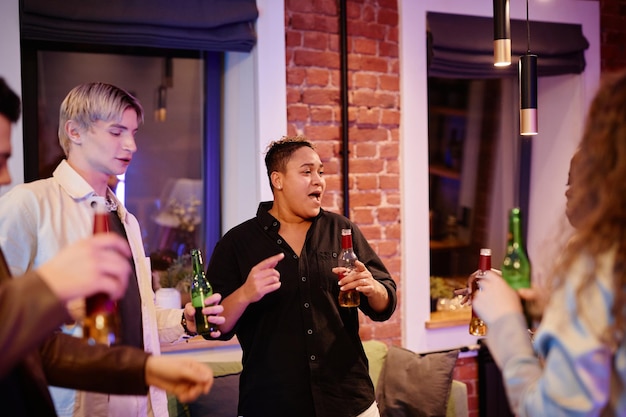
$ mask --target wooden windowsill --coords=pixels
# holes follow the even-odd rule
[[[431,312],[430,319],[425,324],[426,329],[435,329],[459,326],[468,326],[471,318],[471,308],[465,308],[457,311],[441,311]]]
[[[234,337],[228,341],[212,340],[206,340],[200,336],[194,336],[196,337],[182,339],[173,343],[161,344],[160,348],[162,353],[173,352],[177,352],[191,350],[195,350],[208,349],[232,346],[239,346],[238,338]]]

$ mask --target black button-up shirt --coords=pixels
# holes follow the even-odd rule
[[[374,388],[368,374],[368,363],[358,334],[359,326],[357,308],[340,308],[337,301],[339,290],[337,275],[330,270],[338,264],[338,256],[341,249],[341,228],[352,228],[354,251],[376,280],[385,286],[389,295],[389,307],[383,313],[377,313],[369,306],[367,297],[361,296],[360,310],[375,321],[386,321],[396,309],[396,283],[357,227],[345,217],[322,210],[308,230],[304,247],[299,257],[279,235],[279,221],[268,213],[273,202],[260,203],[256,217],[231,229],[216,245],[208,266],[207,277],[216,291],[227,297],[244,283],[251,268],[264,259],[283,251],[286,256],[275,268],[280,272],[281,287],[247,308],[231,333],[222,336],[225,340],[236,334],[243,349],[243,371],[240,379],[239,414],[244,417],[264,416],[281,417],[346,417],[355,416],[366,410],[374,401]]]

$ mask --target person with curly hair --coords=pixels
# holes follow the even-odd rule
[[[497,271],[491,270],[480,281],[480,291],[475,292],[472,303],[476,311],[489,327],[487,344],[502,373],[511,409],[518,416],[626,416],[626,103],[626,72],[606,76],[591,105],[580,144],[571,162],[568,186],[566,215],[574,228],[555,265],[546,287],[548,302],[532,343],[529,337],[518,294],[508,286]]]

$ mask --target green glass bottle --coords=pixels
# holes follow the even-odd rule
[[[204,268],[201,253],[199,249],[191,249],[193,273],[190,292],[192,304],[195,309],[195,321],[198,334],[202,335],[206,339],[211,339],[210,333],[217,331],[216,325],[208,321],[208,317],[201,312],[205,306],[204,301],[213,294],[212,288],[205,276]]]
[[[523,245],[521,229],[520,208],[516,207],[510,210],[509,215],[509,228],[506,254],[501,269],[504,280],[515,290],[522,288],[530,288],[531,284],[531,265]],[[529,329],[532,327],[532,321],[527,313],[527,309],[524,300],[521,300]]]

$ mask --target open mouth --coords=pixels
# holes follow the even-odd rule
[[[321,199],[321,192],[312,192],[314,193],[310,193],[309,196],[310,197],[319,202]]]

